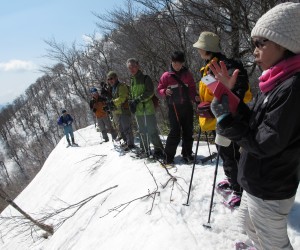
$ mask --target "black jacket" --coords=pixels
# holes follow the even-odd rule
[[[268,93],[258,95],[251,111],[242,101],[238,109],[238,113],[235,117],[229,116],[223,119],[217,127],[218,133],[238,143],[242,149],[241,157],[239,163],[238,181],[247,192],[257,197],[267,200],[280,200],[290,198],[296,194],[300,178],[300,113],[297,111],[300,106],[300,73],[298,73],[278,85]]]

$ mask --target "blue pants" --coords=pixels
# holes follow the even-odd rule
[[[64,129],[64,133],[66,137],[66,138],[69,142],[69,136],[70,134],[71,138],[74,138],[73,130],[72,125],[68,125],[63,127]]]

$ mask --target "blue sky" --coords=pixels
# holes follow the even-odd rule
[[[1,1],[0,6],[0,30],[1,34],[0,43],[0,104],[4,104],[13,101],[17,96],[21,95],[30,84],[34,83],[37,78],[43,74],[38,72],[39,66],[50,63],[47,58],[43,57],[47,52],[47,45],[44,41],[54,38],[58,42],[62,42],[70,46],[75,41],[79,44],[83,43],[83,36],[93,34],[97,29],[96,25],[97,19],[91,12],[103,14],[112,9],[119,6],[123,6],[123,0],[25,0],[12,0],[8,1]]]

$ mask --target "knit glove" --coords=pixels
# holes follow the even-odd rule
[[[218,122],[219,122],[225,117],[230,114],[229,105],[228,97],[227,95],[223,95],[220,102],[215,96],[211,104],[211,110],[215,117],[216,117],[217,121]]]

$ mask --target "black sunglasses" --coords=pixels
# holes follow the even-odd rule
[[[266,43],[266,42],[270,41],[268,39],[260,38],[259,39],[255,39],[252,41],[253,45],[257,48],[259,48],[263,47]]]

